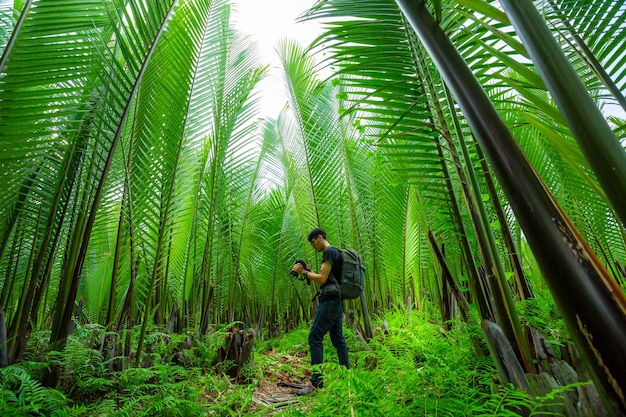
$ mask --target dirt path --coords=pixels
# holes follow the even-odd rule
[[[252,400],[259,408],[268,410],[278,411],[291,405],[296,401],[295,390],[308,384],[308,375],[304,375],[303,378],[298,378],[285,370],[302,368],[301,364],[304,360],[308,362],[308,358],[296,355],[284,357],[280,359],[274,356],[273,352],[269,352],[264,355],[276,358],[276,362],[271,364],[274,371],[265,371],[264,378],[260,380],[253,394]]]

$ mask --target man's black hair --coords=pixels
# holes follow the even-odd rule
[[[324,229],[320,228],[314,228],[308,235],[308,241],[310,242],[314,239],[318,237],[316,236],[322,235],[323,239],[326,240],[326,233]]]

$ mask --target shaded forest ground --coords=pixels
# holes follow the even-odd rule
[[[221,331],[202,341],[194,341],[192,348],[181,351],[175,349],[186,336],[165,335],[155,329],[151,334],[151,363],[139,368],[112,369],[113,360],[84,342],[93,339],[94,326],[79,328],[63,352],[44,353],[45,333],[30,343],[27,361],[0,370],[0,408],[5,416],[218,416],[324,416],[335,415],[360,416],[515,416],[522,406],[534,412],[560,402],[563,395],[576,387],[567,387],[542,398],[535,398],[500,384],[491,358],[474,354],[470,336],[481,331],[456,321],[450,331],[415,314],[408,318],[406,313],[396,312],[383,317],[390,333],[377,332],[367,345],[357,338],[351,329],[345,329],[352,367],[348,370],[338,366],[335,352],[329,340],[325,339],[325,363],[321,369],[325,376],[325,387],[309,396],[297,397],[293,395],[294,387],[308,382],[310,371],[307,340],[308,327],[304,326],[274,339],[256,342],[252,363],[243,368],[237,381],[228,375],[228,362],[216,363],[216,354],[226,334]],[[39,381],[44,369],[57,366],[62,377],[57,387],[44,387]]]

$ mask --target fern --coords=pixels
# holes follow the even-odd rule
[[[49,417],[78,417],[88,415],[89,409],[85,406],[76,405],[71,407],[66,407],[62,409],[54,411]]]
[[[100,394],[104,394],[111,390],[115,386],[115,382],[113,380],[97,377],[89,377],[84,380],[78,380],[76,386],[76,390],[78,394],[82,397],[90,397],[94,396],[98,397]]]
[[[156,387],[157,377],[156,379],[157,373],[153,368],[130,368],[121,372],[118,379],[118,387],[122,392],[131,396],[147,393]]]
[[[9,410],[18,409],[17,415],[33,415],[29,413],[34,413],[47,415],[66,406],[67,400],[63,393],[54,389],[44,387],[40,382],[35,379],[24,369],[16,365],[12,365],[5,368],[0,368],[0,404],[3,405],[2,409],[6,414]]]
[[[510,386],[504,387],[491,395],[483,399],[484,401],[473,404],[472,415],[477,417],[498,416],[505,416],[515,417],[519,416],[521,410],[529,410],[536,403],[528,393],[514,389],[514,387]]]

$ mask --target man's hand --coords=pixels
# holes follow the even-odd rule
[[[293,271],[299,275],[303,273],[305,269],[301,263],[297,263],[293,265],[292,271]]]
[[[301,263],[297,263],[293,265],[292,271],[293,271],[299,275],[305,272],[305,271],[310,272],[312,272],[312,270],[309,266],[306,270]]]

